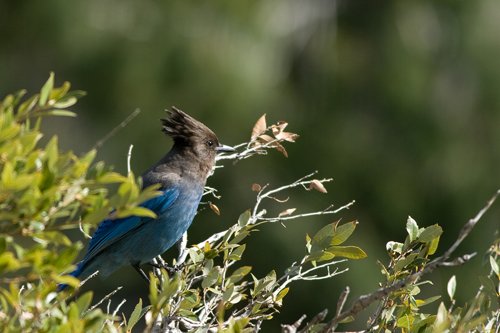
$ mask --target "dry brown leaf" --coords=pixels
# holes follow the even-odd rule
[[[264,144],[268,142],[270,142],[274,140],[274,138],[266,134],[264,134],[260,135],[257,139],[259,141]]]
[[[209,202],[209,206],[212,211],[216,214],[220,216],[220,211],[218,207],[214,204],[211,202]]]
[[[275,136],[280,133],[285,129],[288,124],[287,122],[281,121],[276,124],[273,124],[271,127],[272,132]]]
[[[257,192],[261,191],[262,188],[261,185],[260,185],[256,183],[253,183],[251,187],[252,191]]]
[[[297,209],[295,208],[291,208],[287,209],[278,214],[278,218],[279,217],[290,215]]]
[[[252,142],[254,140],[266,131],[267,127],[266,120],[266,114],[264,114],[258,119],[254,126],[252,130],[251,138]]]
[[[280,132],[275,135],[276,139],[283,140],[290,142],[295,142],[295,141],[299,136],[299,135],[294,133],[288,132]]]
[[[288,157],[288,154],[285,148],[278,142],[274,142],[273,144],[274,148],[280,152],[286,157]]]
[[[323,184],[318,180],[317,179],[313,179],[309,185],[309,189],[313,189],[322,193],[327,193],[327,191]]]

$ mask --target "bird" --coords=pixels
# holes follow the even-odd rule
[[[76,269],[68,275],[84,280],[97,271],[101,277],[105,277],[122,267],[130,265],[145,279],[149,279],[140,266],[151,261],[177,243],[190,226],[196,214],[207,179],[213,171],[217,154],[236,151],[232,147],[221,144],[214,132],[202,123],[176,107],[171,107],[166,118],[161,119],[162,131],[173,140],[173,145],[169,152],[142,174],[143,188],[159,183],[161,195],[145,201],[141,206],[149,209],[156,214],[156,218],[136,216],[114,219],[109,217],[100,223],[89,242],[84,258],[78,263]],[[58,290],[66,289],[67,285],[59,285]]]

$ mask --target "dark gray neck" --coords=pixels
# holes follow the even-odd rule
[[[158,183],[162,185],[163,189],[172,186],[179,185],[182,183],[190,183],[203,187],[209,174],[212,172],[214,162],[202,160],[187,147],[178,147],[174,146],[170,151],[152,167],[143,174],[144,187]]]

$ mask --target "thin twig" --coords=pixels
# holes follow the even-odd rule
[[[134,147],[132,143],[129,147],[128,153],[127,156],[127,175],[130,175],[131,173],[131,159],[133,147]]]
[[[120,286],[105,296],[97,303],[89,308],[85,313],[85,314],[90,312],[97,308],[99,306],[105,301],[109,299],[120,290],[124,287]]]
[[[129,124],[141,111],[141,109],[137,108],[119,124],[109,132],[102,138],[96,142],[96,143],[93,147],[93,149],[99,149],[104,143]]]

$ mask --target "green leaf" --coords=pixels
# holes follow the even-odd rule
[[[228,257],[229,260],[240,260],[246,248],[246,244],[242,244],[244,245],[239,246],[234,250],[231,253]]]
[[[4,235],[0,235],[0,254],[2,254],[7,248],[7,244],[9,240],[9,236]]]
[[[73,112],[68,110],[52,109],[50,110],[37,113],[38,115],[43,116],[59,116],[76,117],[76,113]]]
[[[222,296],[222,300],[225,302],[229,301],[232,297],[234,292],[235,287],[234,284],[229,284],[226,288]]]
[[[58,145],[58,138],[57,136],[53,136],[47,144],[45,148],[45,159],[46,159],[49,170],[53,170],[56,163],[59,158]]]
[[[367,257],[367,254],[360,248],[356,246],[333,246],[329,248],[328,247],[327,252],[328,252],[335,255],[336,256],[342,257],[350,259],[362,259]]]
[[[322,250],[318,251],[315,251],[308,255],[306,261],[310,261],[319,262],[330,260],[334,258],[335,256],[333,253],[325,251],[326,250]]]
[[[418,253],[412,253],[407,256],[406,257],[399,260],[398,260],[394,266],[394,271],[397,272],[401,271],[401,270],[409,265],[415,260],[418,255]]]
[[[201,299],[199,295],[198,290],[189,290],[185,292],[184,292],[182,296],[182,300],[180,306],[181,309],[188,310],[192,309],[199,304],[200,304]]]
[[[410,216],[408,216],[406,227],[410,240],[410,242],[414,241],[418,236],[418,226],[415,220]]]
[[[441,298],[441,296],[439,295],[431,297],[430,297],[424,300],[416,300],[416,302],[417,306],[421,307],[422,306],[427,305],[431,303],[432,303]]]
[[[119,183],[127,181],[127,177],[120,174],[116,172],[111,172],[111,171],[105,173],[97,179],[98,182],[103,184],[114,183]]]
[[[54,102],[54,107],[63,109],[66,108],[70,107],[77,103],[77,98],[73,96],[67,96],[69,97],[65,97],[59,100],[55,103]]]
[[[203,280],[202,283],[202,288],[204,288],[205,289],[210,287],[215,284],[218,280],[220,276],[220,268],[217,266],[214,266]]]
[[[44,106],[47,102],[49,95],[51,92],[53,88],[54,82],[54,74],[55,73],[51,72],[49,77],[41,89],[40,93],[39,104],[40,106]]]
[[[152,211],[151,210],[144,207],[137,206],[126,210],[126,212],[128,215],[129,216],[134,216],[147,217],[155,219],[157,218],[157,215]],[[120,217],[124,217],[120,214],[119,215]]]
[[[440,239],[440,237],[436,237],[430,242],[429,247],[427,253],[429,255],[433,255],[437,250]]]
[[[339,221],[327,225],[318,231],[313,237],[311,241],[311,252],[316,252],[319,250],[323,250],[333,245],[339,245],[346,241],[350,237],[354,230],[358,222],[356,221],[352,221],[339,226]]]
[[[241,214],[238,219],[238,222],[239,226],[243,227],[248,224],[249,220],[250,220],[251,214],[250,210],[247,210]]]
[[[242,266],[233,272],[233,273],[229,278],[229,283],[236,283],[238,282],[251,272],[252,268],[251,266]]]
[[[140,297],[138,304],[137,303],[127,323],[127,331],[131,332],[133,328],[137,323],[141,317],[142,309],[142,300]]]
[[[480,275],[478,277],[481,284],[485,289],[486,291],[492,295],[494,295],[497,293],[495,284],[493,283],[491,279],[486,276]]]
[[[93,296],[93,292],[91,291],[85,293],[76,300],[76,303],[81,314],[83,314],[89,307],[92,301]]]
[[[358,223],[357,221],[353,221],[349,222],[339,226],[335,225],[335,229],[333,237],[330,243],[330,245],[339,245],[345,242],[352,234],[356,227]]]
[[[283,289],[277,294],[275,299],[277,303],[278,302],[280,301],[288,294],[289,290],[289,287],[287,287]]]
[[[444,332],[449,326],[450,322],[448,312],[444,304],[444,303],[441,302],[439,306],[435,322],[434,320],[433,328],[433,332]]]
[[[50,93],[50,98],[55,100],[59,100],[66,95],[69,90],[71,86],[70,82],[66,81],[62,84],[62,86],[55,88],[53,88],[51,94]]]
[[[424,243],[430,242],[431,241],[442,234],[442,229],[439,225],[435,224],[428,227],[423,230],[420,234],[418,238],[418,240]]]
[[[450,298],[450,300],[452,300],[454,299],[454,295],[456,290],[456,277],[454,274],[449,280],[447,286],[447,291]]]
[[[409,332],[415,319],[414,316],[406,314],[404,314],[399,318],[398,319],[396,323],[396,326],[402,328],[407,329]]]
[[[54,273],[53,275],[52,273],[52,277],[56,283],[61,284],[66,284],[76,288],[77,287],[78,287],[80,283],[79,279],[76,278],[70,275],[59,275]]]

